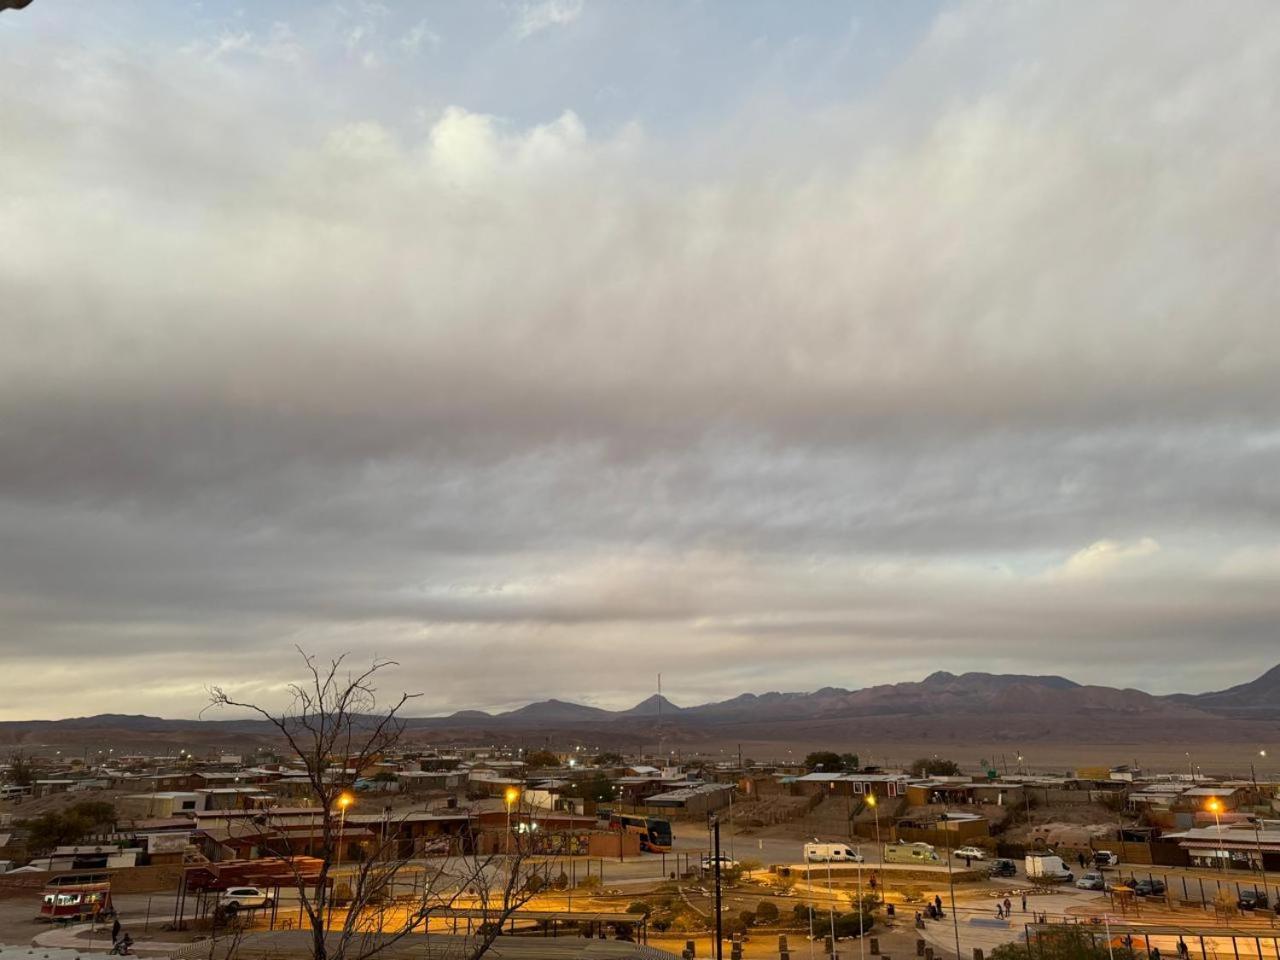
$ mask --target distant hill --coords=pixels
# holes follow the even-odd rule
[[[732,739],[798,744],[852,740],[1008,743],[1059,742],[1069,739],[1083,743],[1273,742],[1280,734],[1280,669],[1279,665],[1254,680],[1217,692],[1155,696],[1142,691],[1081,684],[1059,676],[935,672],[922,680],[852,689],[829,687],[810,692],[747,693],[722,701],[682,707],[656,695],[619,712],[557,699],[542,700],[497,715],[469,709],[448,716],[405,719],[411,737],[488,743],[518,734],[552,741],[590,738],[590,742],[620,746],[651,745],[658,731],[664,741],[688,745]],[[277,744],[274,728],[262,720],[172,720],[140,715],[112,714],[51,721],[0,721],[0,748],[64,746],[87,750],[108,744],[117,749],[242,749]]]
[[[1280,665],[1277,665],[1256,679],[1219,691],[1195,695],[1177,694],[1169,698],[1178,702],[1189,704],[1210,712],[1233,716],[1244,715],[1272,719],[1280,719]]]

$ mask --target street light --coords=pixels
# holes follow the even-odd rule
[[[339,809],[340,823],[337,845],[337,851],[336,866],[340,866],[342,861],[343,839],[345,832],[345,819],[347,810],[355,801],[354,795],[344,792],[337,797],[335,802]]]
[[[516,787],[512,786],[507,788],[504,793],[504,800],[506,805],[507,819],[506,841],[505,846],[505,853],[509,855],[510,851],[511,827],[511,818],[512,806],[520,799],[520,792]]]
[[[873,810],[875,826],[875,832],[878,855],[883,866],[884,855],[881,842],[878,818],[878,801],[875,793],[869,793],[867,797],[866,802]],[[881,887],[887,882],[887,875],[882,873],[881,876]],[[883,899],[888,900],[884,895],[885,891],[882,889],[880,895]]]
[[[1221,801],[1216,797],[1211,797],[1206,803],[1206,809],[1214,814],[1216,827],[1216,839],[1218,847],[1215,854],[1222,854],[1226,850],[1222,847],[1223,841],[1221,831],[1220,814],[1223,808]],[[1221,867],[1225,875],[1225,863],[1221,863]],[[1218,859],[1225,860],[1225,857],[1218,856]]]

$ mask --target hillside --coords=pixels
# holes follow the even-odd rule
[[[1059,676],[936,672],[919,681],[880,685],[854,690],[829,687],[810,692],[748,693],[723,701],[680,707],[668,700],[652,696],[628,709],[615,711],[551,698],[495,715],[471,709],[443,717],[408,718],[405,723],[412,739],[493,742],[519,735],[557,742],[581,741],[633,748],[657,740],[694,747],[699,743],[737,739],[795,744],[851,740],[1007,743],[1062,742],[1069,739],[1085,743],[1270,742],[1280,735],[1280,669],[1279,665],[1254,680],[1217,692],[1155,696],[1142,691],[1081,684]],[[0,746],[41,748],[53,745],[86,750],[109,744],[112,749],[245,749],[277,743],[272,727],[260,720],[169,720],[149,716],[116,714],[51,721],[0,721]]]

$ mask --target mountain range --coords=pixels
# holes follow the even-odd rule
[[[766,743],[815,744],[841,741],[1026,743],[1071,741],[1086,743],[1274,742],[1280,734],[1280,668],[1279,664],[1256,679],[1224,690],[1198,694],[1153,695],[1140,690],[1081,684],[1059,676],[935,672],[920,681],[880,685],[853,690],[829,686],[812,692],[747,693],[730,699],[682,708],[657,694],[628,709],[615,711],[558,699],[540,700],[506,712],[462,711],[447,716],[406,719],[410,738],[477,742],[512,741],[561,743],[580,742],[624,747],[665,742],[690,745],[741,740]],[[59,745],[87,749],[95,744],[240,748],[275,743],[272,728],[262,720],[178,720],[115,714],[57,720],[0,722],[0,745]]]

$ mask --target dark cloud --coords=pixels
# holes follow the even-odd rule
[[[1280,59],[1280,14],[1263,4],[1208,24],[1195,6],[1142,9],[1080,4],[1052,11],[963,6],[945,12],[900,67],[844,105],[804,112],[763,96],[725,125],[670,136],[626,125],[596,134],[572,112],[530,128],[452,106],[416,127],[409,101],[353,114],[304,89],[325,90],[325,66],[283,28],[172,48],[0,41],[1,158],[0,321],[8,348],[0,357],[0,649],[34,679],[2,709],[11,716],[111,708],[124,681],[138,710],[192,714],[205,681],[241,682],[266,697],[287,676],[292,644],[393,654],[431,707],[488,706],[548,695],[622,703],[647,694],[648,678],[617,674],[614,648],[641,650],[689,700],[755,689],[877,682],[939,667],[1044,670],[1165,689],[1220,686],[1272,665],[1277,617],[1280,327],[1276,327],[1280,132],[1270,91]],[[43,694],[74,668],[96,674],[75,698]]]

